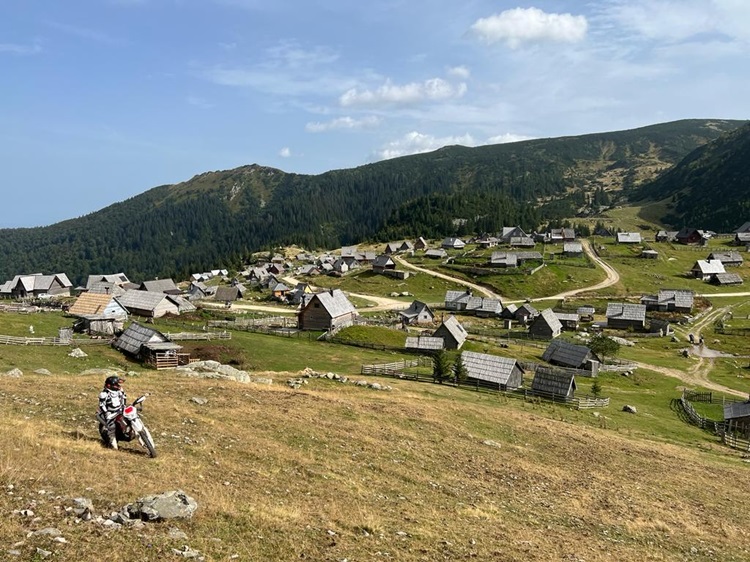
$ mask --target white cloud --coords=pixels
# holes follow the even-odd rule
[[[541,42],[546,41],[570,43],[580,42],[585,38],[588,27],[587,19],[583,16],[576,16],[569,14],[547,13],[537,8],[514,8],[476,21],[471,27],[471,32],[485,42],[489,44],[505,41],[509,47],[514,49],[527,42]]]
[[[400,138],[390,142],[375,153],[376,159],[381,160],[434,151],[445,146],[458,145],[473,147],[483,145],[509,143],[532,139],[534,137],[510,133],[493,136],[485,140],[477,140],[469,133],[459,136],[436,137],[428,134],[413,131]]]
[[[415,82],[402,85],[395,85],[389,81],[375,90],[359,90],[355,88],[350,89],[340,96],[339,103],[343,106],[354,106],[358,105],[373,106],[411,104],[427,100],[436,101],[462,97],[468,90],[465,83],[454,85],[440,78],[433,78],[420,83]]]
[[[31,45],[26,45],[7,43],[0,43],[0,53],[9,53],[19,55],[30,55],[40,53],[42,50],[41,46],[37,44]]]
[[[633,32],[647,39],[674,41],[684,40],[702,34],[718,33],[734,39],[750,39],[750,3],[743,0],[610,0],[598,6],[603,21],[607,24]]]
[[[213,83],[226,86],[245,87],[272,94],[297,96],[308,95],[333,95],[356,85],[356,79],[341,76],[330,66],[339,59],[338,53],[326,47],[303,48],[293,42],[283,42],[266,50],[262,61],[246,65],[216,65],[200,71],[201,76]]]
[[[334,130],[357,130],[375,127],[380,124],[380,118],[373,116],[365,117],[361,119],[356,119],[348,116],[344,116],[327,122],[308,122],[305,127],[306,131],[316,133]]]
[[[448,75],[464,80],[468,79],[471,75],[469,68],[464,65],[459,65],[461,66],[452,67],[447,70]]]
[[[534,139],[534,137],[523,135],[511,133],[506,133],[494,136],[487,139],[487,144],[501,144],[517,142]]]
[[[285,158],[290,158],[292,155],[291,149],[288,147],[284,147],[280,149],[279,153],[278,153],[280,157]]]

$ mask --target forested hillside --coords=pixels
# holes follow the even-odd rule
[[[660,200],[671,197],[670,212],[662,221],[675,227],[690,226],[728,233],[750,219],[750,123],[724,135],[712,142],[693,151],[674,167],[656,179],[643,185],[636,192],[634,198],[638,200]]]
[[[492,231],[513,223],[531,229],[544,220],[557,217],[597,194],[630,189],[680,160],[690,151],[743,124],[737,121],[688,120],[624,131],[469,148],[454,145],[436,151],[313,176],[293,174],[256,165],[225,171],[204,173],[184,183],[159,187],[86,216],[41,228],[0,230],[0,279],[27,272],[66,272],[76,284],[89,274],[124,271],[133,279],[169,276],[185,277],[190,272],[221,266],[236,267],[248,253],[279,245],[295,243],[312,249],[393,237],[442,236],[477,230]]]

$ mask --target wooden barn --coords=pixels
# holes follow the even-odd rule
[[[646,313],[646,306],[641,304],[619,303],[609,303],[606,310],[607,328],[624,330],[631,329],[641,330],[645,329]]]
[[[714,252],[710,253],[707,259],[710,261],[713,260],[718,260],[723,264],[725,268],[729,266],[741,266],[744,260],[742,256],[739,252],[735,251],[729,251],[727,252]]]
[[[444,349],[444,340],[442,337],[424,336],[406,337],[405,348],[409,349],[427,351],[438,351]]]
[[[13,298],[48,297],[63,297],[71,295],[71,290],[73,286],[66,274],[62,273],[48,275],[38,274],[18,275],[5,284],[8,295]]]
[[[563,330],[574,331],[578,331],[580,319],[578,313],[571,313],[555,312],[555,316],[557,317],[561,324]]]
[[[396,270],[396,263],[389,255],[383,254],[376,257],[372,264],[372,268],[373,272],[377,273],[382,274],[387,270]]]
[[[522,386],[524,371],[515,359],[468,351],[463,351],[460,356],[467,375],[467,383],[503,391],[516,389]]]
[[[645,305],[648,310],[667,312],[691,313],[694,303],[694,292],[690,290],[661,289],[657,295],[645,295],[641,297],[641,304]]]
[[[723,263],[718,260],[697,260],[691,269],[691,273],[696,279],[700,279],[704,281],[710,281],[714,275],[726,273]]]
[[[157,318],[161,317],[167,314],[179,315],[180,311],[174,297],[163,293],[137,290],[130,290],[117,298],[119,303],[126,308],[131,315],[146,317]]]
[[[542,359],[550,364],[568,368],[590,371],[593,377],[597,375],[601,362],[598,356],[586,346],[578,345],[562,340],[554,339],[549,345],[543,354]]]
[[[516,309],[514,314],[515,320],[523,324],[526,324],[530,322],[540,314],[530,303],[525,303]]]
[[[532,393],[545,397],[561,397],[569,400],[573,399],[577,387],[574,374],[561,372],[541,367],[536,370],[531,387]]]
[[[127,310],[118,302],[117,298],[111,295],[86,292],[79,296],[67,313],[79,319],[74,323],[74,331],[81,333],[109,335],[113,335],[123,329],[128,316]]]
[[[742,437],[746,439],[750,439],[750,401],[730,403],[724,405],[724,413],[725,429],[728,434],[732,434],[738,437]]]
[[[581,242],[567,242],[563,244],[563,255],[566,257],[583,257],[583,246]]]
[[[695,245],[699,244],[702,245],[707,242],[708,238],[703,231],[695,228],[684,227],[674,236],[677,243],[685,245]]]
[[[132,323],[113,344],[116,349],[130,356],[146,363],[157,369],[165,369],[174,368],[180,365],[186,365],[191,361],[188,353],[180,353],[183,347],[168,340],[165,335],[153,328],[136,323]]]
[[[446,318],[438,329],[433,333],[433,337],[439,337],[444,339],[444,349],[460,349],[463,344],[466,340],[468,336],[467,332],[454,316],[451,315]]]
[[[340,289],[334,289],[314,294],[304,298],[301,310],[298,314],[298,329],[303,330],[325,330],[334,332],[342,328],[353,324],[358,315],[355,308]]]
[[[553,310],[548,308],[544,310],[534,319],[529,327],[529,334],[539,338],[551,339],[560,335],[562,329],[562,325]]]
[[[399,312],[400,319],[404,325],[423,324],[431,324],[434,320],[434,315],[428,305],[420,301],[415,300],[411,304],[408,309]]]
[[[457,311],[461,311],[465,310],[470,298],[473,296],[470,290],[460,291],[450,290],[445,293],[444,306],[447,310]]]

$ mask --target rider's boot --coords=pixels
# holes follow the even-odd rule
[[[114,438],[113,437],[110,441],[110,448],[115,449],[113,450],[118,450],[118,444],[116,439]]]

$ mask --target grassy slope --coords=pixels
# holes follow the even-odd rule
[[[150,373],[127,382],[130,393],[152,392],[143,416],[155,433],[161,456],[151,461],[132,445],[117,453],[100,448],[91,416],[100,377],[65,375],[4,380],[0,396],[5,428],[0,435],[0,484],[16,488],[0,497],[3,513],[33,505],[37,522],[10,515],[0,520],[0,547],[4,550],[17,543],[28,560],[37,546],[54,550],[60,559],[94,560],[93,552],[108,552],[108,560],[162,560],[171,555],[170,549],[186,543],[216,561],[237,554],[244,560],[372,560],[454,560],[468,557],[480,560],[746,560],[750,515],[741,499],[747,491],[745,471],[733,453],[715,445],[713,439],[664,411],[648,376],[617,390],[606,380],[605,391],[640,406],[642,414],[633,417],[610,408],[606,424],[589,413],[513,401],[444,386],[389,380],[395,391],[388,393],[314,380],[301,391],[214,381],[188,380],[171,373]],[[186,541],[168,539],[169,524],[149,524],[145,531],[106,532],[93,524],[68,525],[55,506],[82,495],[91,498],[98,512],[108,512],[142,495],[181,487],[201,504],[195,519],[177,524],[190,538]],[[57,545],[44,538],[25,538],[28,531],[48,526],[59,527],[70,544]],[[189,402],[192,395],[209,399],[203,407]]]

